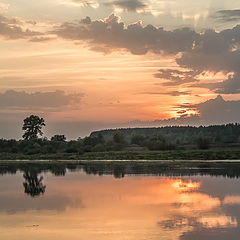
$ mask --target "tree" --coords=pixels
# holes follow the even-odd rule
[[[65,142],[66,140],[66,139],[65,135],[54,135],[51,139],[51,141]]]
[[[142,146],[145,140],[145,137],[142,135],[134,135],[133,137],[132,135],[131,142],[132,144],[136,144],[140,146]]]
[[[116,132],[113,136],[113,141],[116,143],[121,144],[125,144],[125,137],[123,132],[117,131],[119,132]]]
[[[45,127],[45,123],[44,119],[39,117],[39,116],[32,115],[24,119],[24,121],[23,125],[22,130],[26,131],[25,132],[22,137],[26,140],[30,140],[37,139],[39,134],[41,137],[43,133],[41,130],[44,125]]]
[[[121,151],[124,147],[126,144],[125,137],[123,133],[124,132],[117,131],[119,132],[116,132],[113,136],[113,150],[116,151]]]

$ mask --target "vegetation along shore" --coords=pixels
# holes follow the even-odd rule
[[[182,127],[176,126],[153,128],[137,128],[106,130],[98,131],[91,133],[88,137],[67,141],[65,136],[60,134],[55,135],[48,139],[42,136],[43,134],[42,129],[45,125],[45,120],[37,116],[32,115],[24,119],[23,128],[23,139],[18,140],[12,139],[0,139],[0,160],[68,160],[223,160],[230,159],[228,160],[240,159],[240,124],[232,124],[222,125],[193,127],[189,126]]]

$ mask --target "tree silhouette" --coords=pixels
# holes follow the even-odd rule
[[[65,142],[66,140],[66,139],[65,135],[53,135],[55,136],[51,137],[51,141]]]
[[[115,134],[114,132],[113,139],[115,143],[124,144],[125,142],[125,137],[123,132],[117,131]]]
[[[26,140],[30,140],[37,139],[39,135],[43,136],[41,135],[43,134],[41,130],[44,125],[45,127],[45,124],[44,119],[39,117],[39,116],[32,115],[24,119],[24,123],[22,129],[26,132],[23,134],[23,138]]]
[[[38,178],[38,176],[36,172],[32,171],[25,171],[23,175],[25,181],[23,184],[25,191],[26,194],[31,196],[32,197],[36,197],[40,195],[45,193],[46,185],[43,185],[43,176],[42,176]]]

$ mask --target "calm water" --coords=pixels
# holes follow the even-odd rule
[[[99,239],[110,240],[139,240],[148,239],[175,240],[179,239],[190,240],[238,240],[240,235],[240,181],[238,177],[239,167],[208,169],[210,168],[194,169],[155,169],[151,167],[141,168],[133,166],[118,166],[114,169],[104,166],[68,166],[58,165],[53,166],[37,165],[6,165],[0,167],[1,172],[0,179],[0,239],[9,240],[47,239],[54,240],[95,240]]]

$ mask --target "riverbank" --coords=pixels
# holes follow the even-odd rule
[[[0,163],[0,175],[7,174],[16,174],[17,172],[28,173],[36,177],[38,175],[44,173],[49,172],[56,176],[63,176],[70,172],[81,172],[92,175],[112,175],[116,178],[122,178],[128,175],[139,175],[170,176],[174,177],[185,176],[200,176],[205,175],[216,176],[220,176],[232,178],[240,178],[240,161],[230,160],[208,160],[210,161],[202,160],[161,160],[2,160]]]
[[[160,160],[164,161],[171,160],[175,161],[176,160],[196,160],[200,161],[200,160],[204,161],[217,160],[240,160],[240,151],[232,150],[221,151],[221,150],[217,151],[213,151],[209,150],[205,151],[197,150],[195,151],[157,151],[135,152],[89,152],[82,154],[71,154],[67,153],[51,154],[35,154],[31,155],[17,154],[3,154],[5,153],[0,154],[0,160],[20,160],[18,161],[25,160],[70,160],[99,160],[97,161],[106,160],[147,160],[145,161],[152,160]]]

